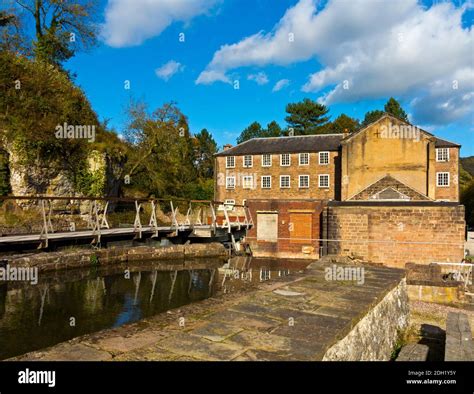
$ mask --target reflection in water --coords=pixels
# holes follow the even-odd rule
[[[230,259],[224,266],[221,261],[210,260],[206,265],[199,261],[198,269],[183,269],[182,261],[179,265],[180,270],[160,270],[151,263],[136,265],[132,267],[116,266],[109,266],[93,270],[74,270],[41,275],[37,285],[21,282],[0,282],[0,360],[50,346],[81,335],[133,322],[187,304],[213,296],[218,291],[230,292],[237,289],[241,290],[270,279],[290,275],[290,266],[296,270],[304,267],[292,261],[252,259],[246,256]],[[77,325],[71,327],[69,323],[71,316],[75,319]],[[129,270],[132,275],[124,275],[125,270]]]

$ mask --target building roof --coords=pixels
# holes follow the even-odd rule
[[[344,140],[345,141],[352,139],[356,135],[363,132],[375,124],[386,118],[390,118],[407,125],[413,126],[413,125],[398,118],[388,113],[386,113],[378,119],[366,126],[366,127],[362,128],[355,132],[348,135]],[[435,136],[431,133],[418,127],[417,128],[427,135],[434,138],[436,147],[456,147],[460,148],[461,145],[445,140],[439,138]]]
[[[340,146],[340,142],[343,138],[343,134],[320,134],[318,135],[299,136],[287,137],[278,137],[256,138],[246,141],[236,146],[217,153],[216,156],[231,156],[260,154],[283,153],[317,152],[320,151],[337,151]]]
[[[435,137],[435,146],[438,147],[461,147],[461,145],[445,140]]]
[[[347,141],[376,123],[387,117],[392,118],[403,123],[411,125],[387,113],[382,116],[382,117],[365,127],[344,137],[343,133],[335,134],[324,134],[288,137],[277,137],[255,138],[248,140],[229,149],[218,152],[215,156],[228,156],[251,155],[258,154],[316,152],[321,151],[335,151],[339,150],[342,141]],[[424,130],[420,129],[421,131],[434,139],[436,147],[455,147],[459,148],[461,145],[436,137],[432,134]]]

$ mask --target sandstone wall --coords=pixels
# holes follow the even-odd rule
[[[364,204],[356,205],[338,205],[328,206],[324,219],[323,228],[328,237],[327,250],[328,254],[335,254],[359,257],[365,260],[381,263],[390,266],[404,268],[405,264],[409,262],[423,264],[428,264],[432,262],[460,262],[464,256],[464,237],[465,233],[464,206],[458,205],[434,204],[422,206],[408,203],[391,206],[371,205]]]
[[[357,323],[347,336],[331,347],[324,355],[323,361],[389,361],[394,348],[400,332],[404,330],[408,325],[409,312],[408,299],[405,279],[399,285],[392,290],[363,318]]]

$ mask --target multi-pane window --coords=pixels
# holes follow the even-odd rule
[[[299,175],[299,188],[309,188],[309,175]]]
[[[253,166],[253,156],[249,155],[245,155],[243,158],[243,167],[244,167],[248,168]]]
[[[244,176],[243,179],[243,188],[246,189],[252,189],[253,187],[253,176]]]
[[[436,151],[436,161],[439,162],[445,162],[449,161],[449,149],[447,148],[437,148]]]
[[[327,174],[323,174],[319,175],[319,180],[318,182],[319,188],[329,188],[329,175]]]
[[[450,182],[449,172],[438,172],[436,175],[437,182],[437,186],[440,187],[445,187],[449,186]]]
[[[226,159],[226,168],[235,168],[235,156],[227,156]]]
[[[280,188],[290,188],[290,176],[288,175],[284,175],[280,176]]]
[[[309,153],[300,153],[299,156],[299,165],[309,165]]]
[[[272,155],[270,154],[263,154],[262,157],[262,167],[270,167],[272,164]]]
[[[290,154],[286,153],[287,154],[281,154],[280,157],[280,165],[283,166],[290,166]]]
[[[325,165],[329,164],[329,152],[319,152],[319,164],[321,165]]]
[[[233,176],[229,176],[231,177],[226,177],[226,189],[235,189],[235,177]]]
[[[262,176],[261,179],[261,188],[264,189],[270,189],[271,187],[271,176]]]

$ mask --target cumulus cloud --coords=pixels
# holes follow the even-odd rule
[[[369,13],[366,0],[355,0],[349,1],[329,0],[323,9],[318,9],[316,0],[301,0],[288,10],[269,33],[260,31],[233,44],[221,46],[203,72],[210,77],[213,73],[223,79],[229,70],[246,66],[287,65],[315,58],[322,65],[321,69],[311,74],[302,88],[302,91],[316,93],[324,89],[328,92],[319,99],[326,104],[398,96],[407,99],[418,98],[412,103],[414,119],[419,121],[427,111],[438,111],[432,120],[443,124],[468,112],[474,89],[474,80],[467,77],[473,72],[472,55],[474,32],[472,28],[463,28],[461,18],[470,3],[458,7],[450,3],[442,2],[426,8],[415,0],[381,1],[371,2]],[[457,90],[450,88],[456,77],[459,81]],[[212,78],[208,78],[206,83],[213,83]]]
[[[258,85],[264,85],[268,83],[269,81],[268,76],[263,72],[259,72],[256,74],[249,74],[247,77],[248,81],[249,80],[255,81]]]
[[[171,24],[176,21],[180,21],[187,22],[196,16],[204,14],[210,11],[213,6],[222,0],[108,0],[105,12],[105,22],[102,26],[101,33],[102,37],[107,44],[114,47],[122,47],[138,45],[147,39],[158,35]]]
[[[291,82],[287,79],[282,79],[278,81],[277,81],[272,90],[272,92],[277,92],[281,90],[285,87],[289,85],[290,83]]]
[[[155,70],[155,74],[160,78],[166,81],[167,81],[174,75],[179,72],[183,71],[184,67],[181,63],[177,62],[174,60],[170,60],[170,61],[166,63],[160,67]]]

